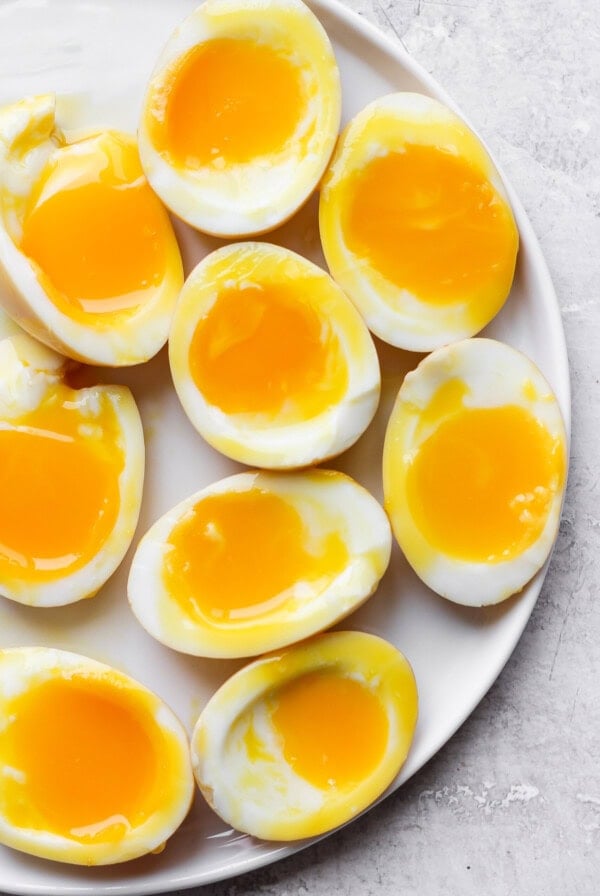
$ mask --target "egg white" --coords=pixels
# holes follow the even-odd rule
[[[553,496],[545,523],[537,539],[519,554],[508,559],[486,563],[460,559],[435,550],[427,541],[411,514],[406,491],[406,473],[411,457],[444,419],[421,420],[438,388],[450,380],[456,380],[468,387],[463,402],[465,408],[495,408],[508,405],[521,407],[532,415],[547,431],[566,456],[567,438],[560,409],[551,388],[542,374],[529,358],[510,346],[490,339],[478,338],[458,342],[436,351],[423,360],[415,370],[407,375],[398,395],[389,420],[384,446],[383,469],[385,505],[395,537],[407,559],[419,577],[435,592],[452,601],[469,607],[496,604],[522,589],[547,560],[557,535],[566,480],[566,473]]]

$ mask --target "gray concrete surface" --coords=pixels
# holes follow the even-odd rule
[[[541,597],[525,633],[503,673],[473,715],[448,744],[408,785],[347,829],[300,854],[266,869],[192,892],[206,896],[365,896],[372,894],[408,896],[595,896],[600,893],[600,622],[596,599],[600,574],[600,386],[600,7],[595,0],[447,0],[347,0],[356,10],[396,37],[448,90],[489,143],[523,201],[545,252],[559,297],[568,342],[573,390],[573,441],[569,486],[559,540]]]

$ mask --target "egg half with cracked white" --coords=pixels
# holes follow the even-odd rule
[[[291,216],[314,191],[334,149],[340,121],[341,98],[339,70],[328,37],[313,12],[299,0],[206,0],[179,25],[162,51],[148,85],[139,130],[140,155],[146,175],[159,196],[173,212],[195,228],[219,236],[249,236],[273,229]]]
[[[61,606],[95,594],[120,564],[133,538],[141,504],[144,469],[144,441],[140,415],[128,387],[103,385],[74,390],[65,379],[65,359],[22,331],[0,313],[0,568],[0,594],[21,603],[36,606]]]
[[[0,651],[0,843],[45,859],[81,865],[102,865],[121,862],[161,849],[186,816],[191,803],[194,787],[187,736],[178,720],[160,698],[122,672],[83,656],[51,648],[23,647]]]
[[[319,209],[321,241],[330,272],[360,310],[372,332],[388,343],[408,350],[424,352],[479,332],[501,308],[510,293],[518,247],[518,232],[508,198],[497,169],[479,139],[453,111],[423,94],[397,93],[376,99],[352,119],[344,131],[322,184]]]
[[[214,448],[235,460],[255,467],[292,468],[314,464],[344,451],[362,435],[376,412],[380,389],[379,363],[371,335],[356,309],[325,271],[290,250],[265,243],[252,242],[228,245],[205,257],[189,275],[176,306],[169,342],[169,355],[174,384],[184,409],[193,425]]]
[[[383,507],[363,488],[343,473],[318,469],[292,473],[246,472],[223,479],[184,500],[155,523],[138,544],[131,566],[128,588],[129,601],[138,620],[158,641],[188,654],[217,657],[251,656],[295,642],[331,626],[356,609],[373,593],[387,567],[391,548],[391,531]]]
[[[425,583],[437,593],[457,603],[474,606],[494,604],[521,590],[547,560],[557,534],[567,469],[567,437],[558,402],[542,373],[527,357],[505,343],[479,338],[459,342],[432,353],[406,376],[389,419],[384,446],[383,469],[385,503],[397,541],[411,566]]]
[[[183,281],[181,257],[168,213],[147,183],[140,164],[136,142],[133,136],[109,130],[71,136],[59,128],[54,95],[34,96],[0,109],[0,304],[30,334],[70,358],[94,364],[121,366],[142,363],[157,353],[167,340],[174,303]]]
[[[192,735],[192,761],[198,786],[213,809],[232,827],[260,838],[285,841],[319,835],[352,819],[377,799],[393,780],[407,757],[416,725],[418,700],[415,679],[408,661],[394,646],[379,637],[361,632],[332,632],[260,658],[234,675],[216,692],[202,712]]]

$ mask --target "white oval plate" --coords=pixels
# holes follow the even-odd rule
[[[27,94],[54,91],[61,96],[62,120],[72,126],[105,125],[134,131],[145,81],[160,49],[173,27],[196,5],[195,0],[86,0],[16,0],[0,5],[0,102],[15,100]],[[445,602],[420,583],[397,552],[378,593],[343,625],[381,634],[394,642],[412,662],[420,692],[420,717],[411,753],[392,791],[409,778],[444,744],[482,698],[508,659],[528,620],[540,590],[546,569],[541,571],[522,594],[498,606],[473,610]],[[190,730],[204,702],[241,663],[200,660],[179,655],[156,644],[133,619],[125,599],[130,555],[97,598],[64,608],[47,610],[24,608],[0,598],[0,645],[44,644],[77,651],[119,667],[157,692],[172,707]],[[57,865],[0,848],[0,885],[5,892],[35,894],[138,894],[185,888],[232,876],[289,855],[307,843],[282,846],[261,842],[227,829],[198,796],[191,814],[161,855],[147,857],[119,867],[89,869]],[[105,378],[131,386],[143,416],[148,453],[147,478],[139,534],[145,531],[162,513],[189,494],[216,479],[242,468],[210,450],[187,421],[173,392],[164,351],[149,364],[128,370],[107,372]],[[541,252],[523,209],[509,187],[522,239],[516,278],[508,303],[484,334],[507,342],[531,356],[554,387],[568,426],[570,406],[567,358],[558,304]],[[333,41],[342,72],[345,120],[377,96],[396,90],[417,90],[454,105],[439,87],[402,49],[334,0],[313,0],[312,5]],[[391,404],[405,372],[416,364],[419,357],[380,345],[384,387],[383,398],[376,421],[355,447],[330,466],[347,471],[381,498],[380,464],[383,435]],[[314,200],[287,225],[265,239],[283,243],[321,263]],[[180,227],[187,270],[204,254],[221,243]]]

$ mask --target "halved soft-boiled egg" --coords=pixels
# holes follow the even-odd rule
[[[184,500],[155,523],[141,541],[132,562],[128,590],[132,610],[149,633],[169,647],[195,655],[219,657],[250,656],[298,641],[335,623],[353,611],[373,593],[389,562],[392,532],[382,507],[366,490],[344,474],[320,469],[293,473],[246,472],[223,479]]]
[[[182,405],[193,425],[213,447],[232,458],[252,466],[280,468],[304,467],[340,453],[356,441],[370,423],[378,405],[380,385],[379,365],[373,341],[358,312],[325,271],[290,250],[264,243],[241,243],[224,247],[206,257],[189,275],[176,307],[169,342],[169,355],[174,383]]]
[[[148,87],[139,130],[140,155],[148,179],[169,209],[197,229],[220,236],[246,236],[268,231],[289,218],[313,192],[331,156],[339,128],[341,104],[339,71],[328,37],[314,14],[299,0],[206,0],[172,34],[157,63]]]
[[[508,297],[514,274],[518,244],[518,232],[500,176],[480,141],[458,116],[437,101],[418,93],[396,93],[375,100],[352,120],[343,133],[323,183],[320,200],[320,231],[325,256],[332,275],[360,310],[371,330],[384,341],[405,349],[422,352],[477,333],[493,318]]]
[[[389,421],[384,448],[383,468],[385,503],[395,536],[409,563],[428,586],[444,597],[461,604],[476,606],[496,603],[521,590],[546,561],[557,534],[566,477],[567,438],[556,396],[536,366],[523,354],[500,342],[478,338],[457,343],[432,353],[404,379]]]
[[[409,663],[395,647],[377,636],[358,632],[336,632],[319,636],[253,662],[226,681],[205,707],[192,734],[192,760],[198,785],[212,808],[232,827],[264,839],[289,840],[315,836],[349,821],[376,800],[393,780],[407,757],[417,720],[417,687]]]
[[[183,280],[181,258],[168,213],[149,186],[141,169],[135,138],[115,131],[103,131],[73,140],[61,132],[55,118],[55,97],[47,95],[29,98],[0,109],[0,304],[31,334],[68,357],[90,363],[116,366],[137,364],[150,358],[166,343],[173,307]]]
[[[125,861],[161,849],[189,811],[194,789],[187,736],[178,720],[160,698],[120,671],[77,654],[42,647],[23,647],[0,651],[0,843],[33,855],[72,864],[101,865]]]
[[[119,565],[133,538],[141,503],[144,468],[144,444],[141,420],[134,400],[128,388],[109,385],[73,390],[64,381],[65,359],[0,318],[0,594],[33,607],[67,604],[95,594]]]

